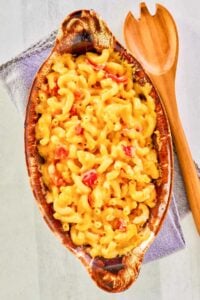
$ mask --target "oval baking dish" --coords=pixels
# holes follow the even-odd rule
[[[84,265],[92,278],[100,288],[110,292],[119,292],[128,288],[137,278],[144,255],[160,229],[168,209],[171,195],[173,166],[171,134],[166,114],[156,91],[142,67],[120,44],[112,34],[103,20],[92,10],[79,10],[67,16],[61,26],[52,51],[50,55],[42,65],[36,75],[32,86],[26,111],[25,130],[25,148],[27,167],[31,185],[34,195],[41,213],[50,228],[66,247],[78,257]],[[76,162],[76,170],[83,168],[84,174],[71,174],[69,183],[65,177],[59,178],[54,176],[53,181],[45,181],[46,155],[52,156],[47,152],[43,155],[38,145],[46,146],[52,136],[42,140],[41,127],[38,135],[38,127],[45,113],[44,105],[42,110],[38,108],[41,100],[39,93],[43,90],[52,101],[61,97],[61,102],[65,91],[61,90],[62,74],[58,76],[60,65],[55,65],[59,59],[70,57],[74,64],[88,63],[88,68],[101,79],[93,85],[91,77],[82,80],[90,81],[90,87],[86,86],[82,97],[76,90],[72,96],[73,100],[80,104],[89,88],[99,90],[105,86],[108,92],[107,85],[118,86],[118,90],[123,90],[131,79],[125,78],[124,74],[120,75],[121,69],[112,73],[111,69],[116,67],[115,56],[118,63],[123,65],[124,69],[133,70],[131,86],[137,88],[137,103],[142,104],[145,113],[147,102],[153,103],[153,114],[156,120],[152,135],[145,140],[146,150],[154,152],[153,160],[157,162],[158,174],[153,176],[151,164],[143,182],[138,182],[132,173],[136,162],[133,152],[134,148],[128,144],[135,139],[131,136],[126,137],[127,128],[123,128],[126,118],[129,114],[128,105],[136,100],[129,98],[120,98],[119,94],[110,96],[117,104],[126,106],[123,115],[117,108],[115,112],[121,119],[120,124],[117,120],[109,135],[109,142],[114,140],[113,132],[118,130],[126,144],[121,144],[119,151],[122,162],[119,172],[112,173],[117,163],[114,155],[110,161],[110,175],[104,173],[97,163],[92,165],[89,175],[86,164],[85,170],[80,162],[85,150],[76,145],[73,166]],[[116,209],[120,215],[123,211],[125,221],[120,217],[106,216],[107,227],[96,219],[93,223],[98,233],[99,227],[110,228],[113,236],[109,242],[105,242],[108,237],[108,233],[104,235],[104,240],[101,245],[102,231],[99,235],[99,239],[90,242],[95,235],[91,226],[85,234],[77,232],[76,240],[72,231],[80,227],[71,223],[81,221],[69,221],[75,218],[62,217],[62,212],[67,210],[63,206],[57,213],[55,201],[47,199],[49,194],[59,198],[62,192],[75,188],[79,181],[83,190],[73,190],[68,204],[67,211],[75,211],[77,220],[81,219],[77,214],[80,201],[86,201],[87,207],[82,205],[82,217],[84,213],[84,209],[89,210],[90,222],[94,215],[94,210],[100,214],[102,222],[105,208]],[[126,185],[136,184],[138,195],[142,195],[143,188],[148,183],[154,191],[155,196],[153,204],[148,204],[147,198],[139,199],[133,198],[131,205],[135,204],[135,209],[130,207],[121,209],[119,203],[129,201],[126,195],[118,200],[113,187],[111,192],[112,204],[107,204],[108,197],[102,200],[100,205],[98,200],[103,190],[110,188],[102,183],[99,194],[93,191],[95,184],[100,184],[102,178],[111,178],[115,174],[121,174]],[[55,165],[48,163],[48,172],[55,172],[55,167],[58,161],[64,158],[69,170],[73,169],[69,164],[67,155],[72,155],[65,146],[53,151],[54,157],[50,159]],[[76,125],[75,133],[80,136],[85,131],[93,129],[84,126],[83,117],[81,118],[75,109],[66,109],[66,127],[71,121],[82,123],[84,128]],[[122,240],[129,225],[132,236],[135,229],[141,239],[133,245],[134,238],[123,241],[127,251],[124,250]],[[136,218],[146,206],[148,211],[148,218],[142,223],[137,225]],[[100,153],[94,146],[88,155],[94,160],[106,151],[103,147]],[[101,56],[108,52],[112,60],[107,63],[101,63]],[[110,122],[114,115],[102,114],[102,118]],[[52,113],[52,120],[59,111],[63,111],[62,107]],[[78,75],[73,73],[70,89],[74,89],[73,77]],[[56,75],[56,79],[50,82],[50,73]],[[91,204],[91,198],[97,199],[98,204]],[[84,197],[81,193],[91,193],[91,197]],[[87,242],[79,242],[85,238],[84,234],[88,237]],[[135,128],[137,137],[137,132],[141,133],[143,129]],[[96,109],[100,103],[87,109]],[[84,116],[84,111],[81,107],[80,115]],[[133,176],[128,179],[126,172]],[[112,182],[117,184],[118,177]],[[52,123],[48,135],[52,132]],[[110,99],[104,98],[111,105]],[[51,184],[56,188],[54,193]],[[43,101],[51,101],[44,97]],[[53,121],[55,126],[59,121]],[[69,134],[67,128],[64,134]],[[99,131],[101,133],[106,125]],[[101,122],[101,117],[96,121]],[[71,145],[69,140],[66,145]],[[141,121],[145,118],[141,115]],[[79,192],[80,198],[76,198]],[[54,85],[57,79],[58,84]],[[83,65],[81,70],[85,70]],[[53,139],[58,140],[58,136]],[[104,242],[105,246],[101,249]]]

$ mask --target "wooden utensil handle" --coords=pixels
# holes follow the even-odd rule
[[[187,142],[186,138],[180,119],[177,108],[176,101],[174,82],[174,78],[170,78],[165,75],[164,76],[154,77],[153,81],[156,85],[167,112],[175,145],[185,185],[187,196],[197,229],[200,235],[200,181],[197,175],[196,169],[194,164],[189,146]]]
[[[179,116],[174,122],[174,120],[170,122],[171,124],[172,132],[174,139],[174,141],[179,160],[184,181],[187,195],[196,226],[199,233],[200,235],[200,183],[196,170],[187,141],[180,121]]]

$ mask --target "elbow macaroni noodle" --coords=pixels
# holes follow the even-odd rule
[[[42,179],[46,187],[46,201],[52,205],[54,210],[54,218],[61,222],[62,230],[69,233],[74,244],[85,247],[87,252],[93,257],[99,256],[110,258],[125,254],[149,237],[150,232],[146,224],[150,216],[150,209],[156,205],[156,191],[154,180],[160,178],[156,151],[153,144],[152,139],[156,124],[156,116],[154,99],[150,96],[151,86],[148,82],[143,87],[133,81],[134,71],[131,65],[121,59],[117,53],[110,49],[104,49],[101,54],[87,52],[83,55],[75,56],[71,54],[56,55],[53,60],[50,72],[46,77],[46,81],[38,92],[38,102],[35,109],[39,117],[35,128],[38,151],[44,161],[41,165]]]

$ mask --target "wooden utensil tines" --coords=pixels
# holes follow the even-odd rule
[[[186,189],[187,196],[198,232],[200,233],[200,184],[188,144],[181,123],[176,102],[175,89],[175,79],[179,46],[177,30],[175,23],[171,15],[166,8],[159,4],[156,5],[156,11],[155,15],[151,16],[144,2],[140,4],[141,16],[138,20],[129,12],[125,19],[124,28],[124,35],[126,44],[128,48],[136,58],[142,65],[157,89],[160,95],[168,116],[175,145]]]

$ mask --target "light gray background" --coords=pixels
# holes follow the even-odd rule
[[[43,221],[37,209],[28,183],[24,159],[23,142],[23,121],[17,113],[4,89],[0,86],[0,193],[1,197],[0,216],[0,300],[92,300],[110,299],[135,300],[173,300],[177,299],[186,300],[200,300],[200,240],[195,229],[191,214],[182,221],[182,225],[187,245],[186,249],[162,259],[143,266],[139,279],[129,290],[121,294],[111,295],[100,290],[94,285],[81,265],[59,242],[52,234]],[[3,63],[55,29],[66,15],[74,10],[82,8],[92,8],[98,11],[109,25],[116,37],[123,43],[122,25],[126,14],[130,10],[139,16],[138,1],[128,0],[97,0],[93,1],[51,0],[30,0],[0,0],[0,63]],[[199,89],[200,67],[200,0],[167,0],[161,1],[171,12],[177,22],[180,40],[180,52],[177,76],[177,99],[183,125],[195,160],[200,164],[200,98]],[[155,11],[155,1],[146,1],[151,11]]]

